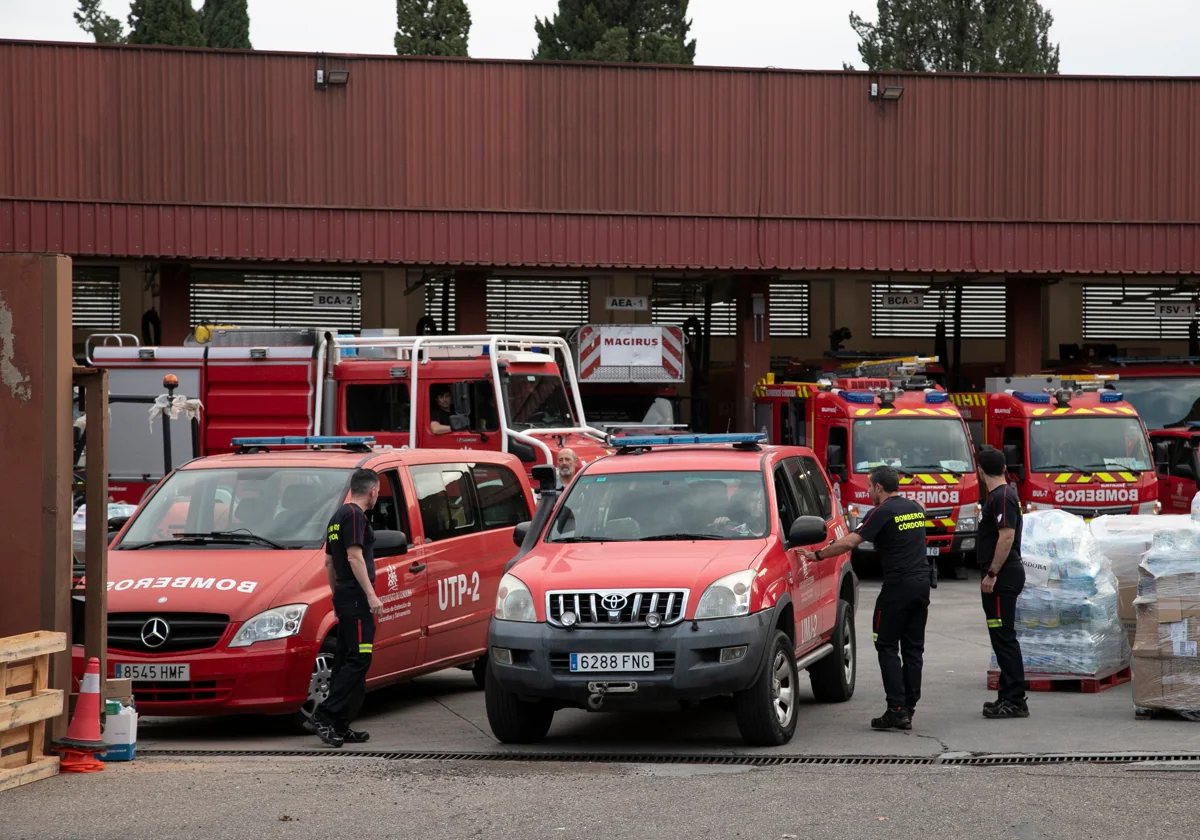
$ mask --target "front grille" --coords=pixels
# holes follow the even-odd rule
[[[654,659],[655,667],[653,672],[630,672],[634,673],[642,673],[669,674],[674,671],[675,663],[675,652],[654,652]],[[550,653],[549,658],[552,673],[570,674],[570,653]],[[593,672],[586,672],[591,676],[595,677],[604,675],[598,675]]]
[[[547,594],[547,613],[550,623],[561,626],[561,617],[565,611],[574,612],[578,617],[578,627],[598,627],[645,626],[646,617],[653,612],[662,617],[664,625],[676,624],[683,619],[689,590],[596,590],[588,591],[551,592]],[[606,597],[612,600],[615,595],[623,600],[619,608],[610,610],[604,604]]]
[[[1133,510],[1133,506],[1123,506],[1119,507],[1105,507],[1101,508],[1091,507],[1062,507],[1065,512],[1085,518],[1094,518],[1105,515],[1127,515],[1131,514]]]
[[[108,619],[108,646],[110,650],[157,654],[202,650],[214,647],[224,634],[229,623],[229,617],[225,615],[198,613],[110,613]],[[149,646],[142,640],[142,632],[147,623],[155,618],[163,620],[168,626],[166,642],[158,646]]]
[[[953,518],[953,508],[949,508],[945,509],[926,509],[926,514],[929,519]]]
[[[139,703],[178,703],[202,701],[223,701],[231,694],[234,680],[206,680],[186,682],[176,682],[152,681],[146,682],[134,681],[133,686],[135,701]]]

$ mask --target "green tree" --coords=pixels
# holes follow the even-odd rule
[[[1051,42],[1049,33],[1054,17],[1036,0],[878,0],[878,19],[872,23],[852,12],[849,22],[860,39],[859,52],[868,69],[877,71],[898,70],[965,72],[1057,73],[1059,66],[1059,45]]]
[[[397,31],[394,41],[398,55],[467,56],[471,17],[465,0],[397,0]]]
[[[694,64],[696,40],[687,38],[692,25],[687,15],[689,0],[561,0],[553,18],[534,19],[539,42],[533,58],[548,60],[577,60],[677,64]]]
[[[96,43],[124,43],[126,39],[125,31],[120,21],[104,12],[100,7],[100,0],[79,0],[79,8],[74,14],[74,19],[81,29],[94,37]]]
[[[236,49],[252,49],[250,38],[250,21],[248,9],[248,0],[206,0],[200,14],[200,23],[205,45],[213,48]]]
[[[133,0],[128,20],[130,31],[128,42],[135,44],[153,44],[179,46],[206,46],[198,12],[191,6],[191,0]]]

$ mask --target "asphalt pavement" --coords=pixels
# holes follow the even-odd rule
[[[797,733],[790,745],[765,751],[782,754],[934,756],[949,753],[1149,753],[1200,752],[1200,723],[1174,720],[1135,721],[1131,682],[1094,694],[1059,692],[1030,694],[1031,717],[1025,720],[987,721],[980,716],[981,704],[992,697],[985,684],[990,652],[977,580],[943,582],[933,593],[927,638],[923,696],[910,733],[870,731],[868,721],[883,710],[883,695],[869,627],[870,612],[879,583],[862,584],[857,622],[859,653],[857,688],[852,701],[834,705],[818,704],[804,688]],[[547,741],[538,748],[500,745],[489,731],[482,695],[468,674],[454,669],[371,693],[356,727],[370,730],[371,741],[361,747],[344,747],[349,751],[503,751],[711,753],[746,753],[730,713],[718,704],[681,711],[672,705],[659,711],[590,713],[571,710],[559,711]],[[322,747],[316,737],[292,734],[280,719],[261,717],[191,719],[142,719],[139,726],[139,750],[302,750]],[[612,699],[605,707],[619,708]]]
[[[1141,767],[979,768],[947,767],[791,767],[762,769],[690,766],[385,761],[331,757],[320,759],[145,759],[89,776],[60,776],[0,795],[0,835],[9,840],[303,840],[401,838],[423,840],[482,837],[488,840],[579,840],[713,837],[752,840],[836,840],[867,838],[894,840],[1115,840],[1131,837],[1190,840],[1200,834],[1200,810],[1195,806],[1196,772],[1144,772]]]

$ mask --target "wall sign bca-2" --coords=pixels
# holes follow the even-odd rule
[[[619,325],[587,325],[580,329],[578,337],[579,377],[581,381],[598,381],[682,382],[684,378],[684,338],[682,329],[678,327]]]

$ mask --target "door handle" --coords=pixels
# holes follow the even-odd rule
[[[426,565],[422,563],[413,563],[409,568],[409,574],[416,574],[421,572],[425,570]]]

